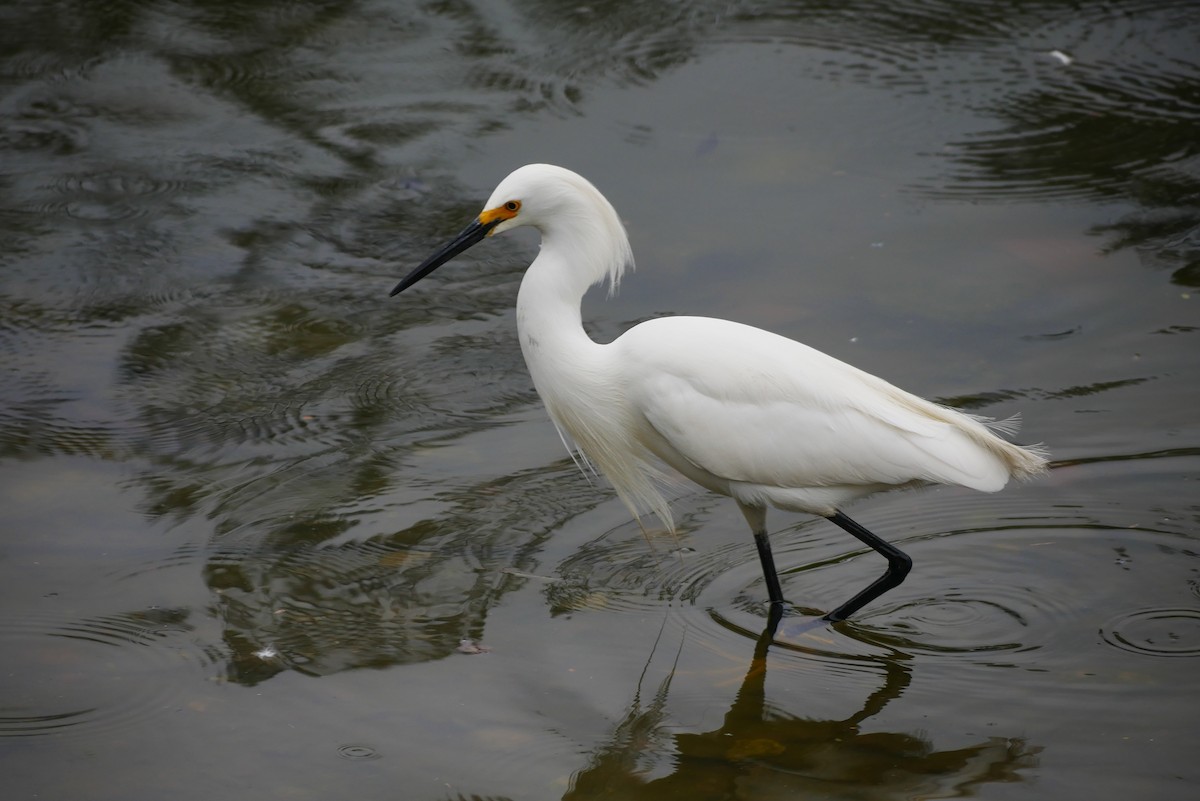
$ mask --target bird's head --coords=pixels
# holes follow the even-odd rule
[[[570,170],[548,164],[530,164],[515,170],[498,185],[480,213],[465,229],[430,256],[396,285],[389,295],[398,294],[456,256],[489,236],[523,226],[534,226],[545,236],[556,227],[571,226],[581,234],[592,230],[612,238],[617,264],[602,271],[618,280],[625,266],[632,261],[625,232],[610,204],[588,181]]]

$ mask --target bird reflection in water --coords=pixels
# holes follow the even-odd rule
[[[667,699],[673,673],[667,676],[644,705],[639,690],[624,719],[617,726],[607,744],[595,749],[587,766],[574,775],[564,800],[686,798],[691,800],[753,798],[849,798],[865,800],[962,797],[974,794],[971,789],[987,783],[1025,781],[1021,771],[1036,766],[1039,748],[1019,739],[990,738],[969,747],[940,751],[925,737],[905,733],[862,730],[862,725],[903,694],[910,682],[910,672],[899,653],[873,659],[883,668],[883,685],[866,697],[859,711],[842,720],[815,720],[791,715],[768,703],[765,688],[769,648],[774,641],[781,614],[773,609],[767,626],[757,640],[747,672],[720,728],[702,733],[675,733],[667,718]],[[670,773],[661,774],[659,757],[670,757]]]

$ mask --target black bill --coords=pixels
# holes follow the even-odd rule
[[[486,223],[481,222],[477,219],[464,229],[459,235],[439,249],[399,282],[388,296],[394,296],[420,280],[443,264],[482,240],[502,219],[496,218]]]

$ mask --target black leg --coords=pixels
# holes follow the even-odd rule
[[[912,560],[907,555],[840,512],[837,512],[827,518],[886,558],[888,562],[887,571],[879,578],[848,601],[826,615],[824,619],[834,622],[845,620],[849,616],[884,593],[902,583],[912,566]]]
[[[770,602],[773,607],[783,604],[784,600],[772,553],[768,535],[765,530],[754,531],[754,537],[768,591]]]
[[[784,607],[782,603],[770,603],[768,609],[768,618],[767,625],[759,638],[759,642],[762,647],[762,655],[765,656],[767,647],[772,643],[783,615]],[[758,647],[756,647],[756,655],[758,651]]]

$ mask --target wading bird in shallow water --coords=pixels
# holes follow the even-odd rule
[[[590,182],[567,169],[537,163],[518,168],[500,183],[475,221],[398,283],[390,294],[398,294],[485,237],[524,225],[539,230],[542,250],[524,274],[516,300],[519,343],[535,386],[565,444],[573,441],[579,461],[599,467],[634,515],[651,510],[673,531],[672,516],[662,492],[664,464],[708,490],[735,498],[752,530],[771,603],[776,610],[784,601],[766,530],[766,506],[824,516],[885,557],[889,566],[881,577],[824,617],[838,622],[902,582],[912,566],[910,557],[840,512],[842,505],[879,491],[933,484],[959,485],[984,492],[997,492],[1012,478],[1027,479],[1046,471],[1046,456],[1040,448],[1014,445],[993,433],[1007,427],[929,402],[805,345],[753,327],[717,319],[681,316],[643,321],[609,344],[592,342],[582,327],[581,301],[588,288],[607,279],[613,291],[633,261],[627,235],[613,207]]]

